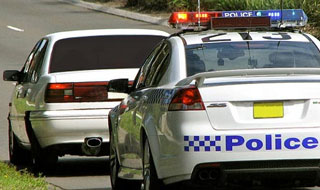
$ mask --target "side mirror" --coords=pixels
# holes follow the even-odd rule
[[[110,80],[108,86],[108,92],[113,92],[124,93],[128,93],[129,91],[128,82],[130,81],[127,79],[116,79],[114,80]]]
[[[6,81],[19,81],[20,75],[20,71],[14,70],[7,70],[3,72],[3,80]]]

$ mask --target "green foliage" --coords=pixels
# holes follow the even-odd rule
[[[173,1],[169,1],[168,4],[170,9],[174,11],[185,11],[190,9],[189,5],[191,4],[187,1],[183,0],[171,0]]]
[[[127,2],[127,6],[135,6],[140,8],[144,10],[166,10],[168,8],[168,4],[167,0],[128,0]]]
[[[47,184],[43,178],[34,178],[31,174],[24,170],[19,172],[13,167],[10,166],[4,163],[0,162],[0,190],[47,190],[48,188]]]
[[[257,10],[276,9],[280,9],[281,5],[281,0],[200,0],[201,4],[201,9],[204,10],[228,11],[229,10]],[[197,11],[197,4],[198,0],[127,0],[127,6],[132,6],[137,7],[143,10],[162,10],[170,12],[173,11]],[[320,37],[320,4],[320,0],[283,0],[283,9],[298,9],[302,8],[308,16],[309,20],[308,22],[313,30],[317,30],[314,34],[318,37]]]

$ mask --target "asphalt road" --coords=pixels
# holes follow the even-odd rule
[[[164,30],[170,32],[172,30],[163,26],[158,26],[97,12],[83,8],[64,3],[58,0],[1,0],[0,5],[0,72],[2,76],[3,70],[13,69],[20,70],[26,58],[36,42],[43,36],[50,33],[62,31],[85,29],[118,28],[143,28]],[[107,157],[101,158],[90,158],[69,157],[60,159],[55,171],[46,176],[47,181],[64,189],[77,190],[81,189],[92,190],[107,190],[111,189],[109,181],[108,170],[108,162]],[[7,119],[8,105],[13,87],[13,83],[0,81],[0,160],[8,162],[8,154]]]
[[[9,69],[20,69],[33,46],[39,38],[49,33],[61,31],[84,29],[115,28],[141,28],[158,29],[172,32],[172,30],[163,26],[158,26],[106,14],[89,10],[64,3],[58,0],[1,0],[0,5],[0,73]],[[63,189],[70,190],[111,190],[109,179],[108,161],[107,157],[99,158],[94,158],[66,157],[59,160],[58,164],[54,171],[46,175],[47,181]],[[0,81],[0,160],[8,162],[8,153],[7,120],[6,120],[9,102],[13,87],[13,83]],[[320,189],[318,188],[307,188],[310,189]]]

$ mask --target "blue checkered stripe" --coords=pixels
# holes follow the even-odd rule
[[[221,150],[221,146],[217,145],[218,144],[217,142],[221,141],[221,136],[184,136],[184,140],[185,144],[184,149],[185,152],[205,152],[216,151],[220,152]]]

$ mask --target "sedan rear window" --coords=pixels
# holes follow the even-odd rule
[[[105,36],[85,37],[65,39],[56,42],[53,48],[49,70],[50,73],[72,71],[74,71],[104,69],[139,68],[142,64],[155,45],[161,41],[164,37],[160,36],[138,35],[125,36],[121,35],[122,36]]]
[[[245,69],[268,68],[320,68],[320,52],[314,44],[310,42],[274,41],[270,42],[262,41],[249,41],[245,42],[228,42],[205,44],[188,46],[186,49],[187,69],[187,75],[190,76],[202,72],[211,71],[234,70]]]

